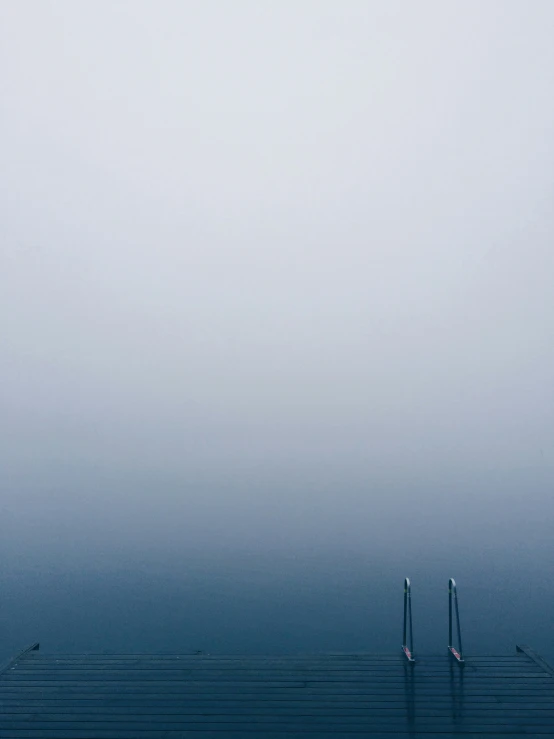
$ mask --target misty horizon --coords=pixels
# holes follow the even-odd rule
[[[183,647],[258,650],[398,648],[402,577],[413,577],[416,637],[426,649],[439,649],[447,577],[456,576],[470,645],[510,650],[517,637],[552,656],[550,579],[554,445],[553,136],[554,6],[548,2],[378,2],[222,3],[216,1],[22,2],[0,6],[0,131],[2,139],[0,246],[0,547],[5,605],[0,614],[3,653],[38,638],[55,648],[161,648],[181,637]],[[178,614],[186,620],[189,637],[181,633]]]

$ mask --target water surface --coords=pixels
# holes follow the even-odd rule
[[[166,478],[137,480],[126,490],[124,477],[94,478],[71,490],[28,489],[7,494],[2,511],[2,603],[0,613],[0,650],[4,657],[37,639],[45,651],[204,651],[218,653],[392,652],[400,647],[403,577],[412,578],[415,646],[421,652],[441,652],[447,647],[447,577],[457,578],[465,649],[469,653],[511,653],[517,643],[528,643],[545,656],[554,658],[554,639],[551,626],[554,603],[550,579],[554,552],[550,528],[551,500],[549,469],[461,476],[440,490],[435,479],[407,482],[381,478],[377,487],[354,481],[349,490],[337,491],[336,482],[245,474],[227,479],[228,496],[213,479],[172,486]]]

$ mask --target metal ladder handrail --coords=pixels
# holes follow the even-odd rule
[[[461,633],[459,611],[458,600],[456,583],[454,579],[450,578],[448,583],[449,601],[449,631],[448,652],[454,657],[458,663],[462,664],[464,663],[463,654]],[[457,650],[453,645],[453,640],[452,636],[453,632],[453,601],[457,624],[458,648]]]
[[[402,650],[409,663],[415,663],[413,644],[412,606],[411,605],[411,586],[409,578],[405,578],[404,585],[404,612],[403,633]],[[409,635],[410,647],[407,643],[407,632],[409,628]]]

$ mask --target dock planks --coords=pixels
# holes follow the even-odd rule
[[[0,675],[0,738],[5,739],[237,739],[324,737],[407,739],[444,739],[448,737],[497,738],[509,736],[541,737],[554,734],[554,671],[530,647],[520,647],[513,656],[467,656],[463,668],[447,655],[419,657],[415,665],[409,665],[401,653],[394,655],[247,656],[192,654],[88,654],[74,655],[41,653],[35,645],[4,665]]]

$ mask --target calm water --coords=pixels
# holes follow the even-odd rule
[[[412,577],[416,651],[438,652],[446,647],[448,576],[457,577],[465,651],[511,653],[517,642],[528,643],[545,656],[554,659],[552,565],[554,557],[550,471],[523,471],[461,479],[442,492],[414,479],[411,496],[402,485],[391,485],[384,493],[360,487],[341,494],[333,480],[327,485],[261,484],[249,492],[237,492],[245,480],[229,480],[227,498],[213,484],[157,489],[149,479],[124,492],[111,479],[112,490],[97,492],[98,478],[69,495],[67,490],[7,492],[2,511],[0,630],[0,651],[3,658],[36,639],[45,651],[184,651],[280,653],[370,650],[386,652],[398,650],[401,632],[403,576]]]

